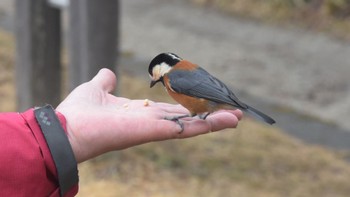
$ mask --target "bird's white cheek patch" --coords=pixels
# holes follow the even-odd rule
[[[160,66],[158,65],[156,65],[153,69],[152,71],[153,75],[152,79],[156,81],[157,80],[158,80],[160,73]]]
[[[159,69],[158,73],[162,76],[163,76],[167,73],[169,72],[172,67],[167,64],[167,63],[164,62],[160,64],[158,68],[159,68]]]

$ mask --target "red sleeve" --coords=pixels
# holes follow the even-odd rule
[[[0,113],[0,142],[1,146],[0,151],[0,196],[49,196],[53,197],[60,196],[58,185],[58,181],[56,169],[53,159],[42,132],[35,118],[33,108],[23,113]],[[75,196],[78,191],[78,185],[75,185],[70,191],[66,193],[65,197]],[[63,115],[57,114],[64,129],[66,129],[66,121]]]

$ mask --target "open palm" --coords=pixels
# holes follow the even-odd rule
[[[132,100],[110,94],[116,86],[116,77],[113,72],[107,69],[102,69],[92,80],[79,86],[71,92],[68,97],[55,109],[64,115],[67,121],[67,127],[68,137],[72,146],[77,161],[81,162],[106,152],[114,150],[119,150],[147,142],[179,138],[193,137],[197,135],[219,130],[236,127],[242,116],[241,110],[227,111],[219,111],[209,116],[206,120],[202,120],[195,117],[191,118],[181,119],[184,126],[183,132],[181,132],[181,127],[175,122],[163,119],[166,117],[170,117],[187,114],[188,112],[185,108],[180,105],[175,105],[164,103],[160,103],[149,101],[146,105],[145,100]]]

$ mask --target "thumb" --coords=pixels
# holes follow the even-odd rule
[[[116,86],[116,80],[117,82],[116,76],[112,71],[106,68],[102,68],[97,74],[91,81],[91,82],[95,84],[105,91],[110,92],[112,92]]]

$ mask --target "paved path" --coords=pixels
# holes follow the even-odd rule
[[[334,122],[350,130],[350,44],[329,37],[320,33],[310,32],[293,28],[268,26],[245,20],[235,18],[207,9],[199,9],[182,0],[175,1],[165,0],[123,0],[122,5],[122,33],[121,42],[123,51],[132,51],[137,57],[149,60],[158,53],[166,51],[174,52],[183,57],[199,64],[207,69],[231,86],[263,100],[291,107],[301,112]]]

